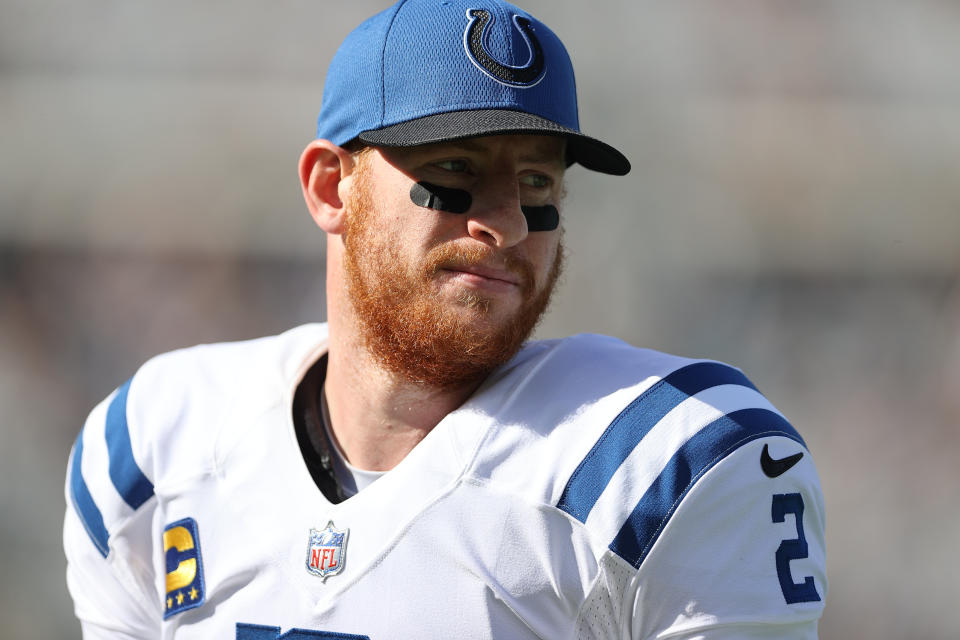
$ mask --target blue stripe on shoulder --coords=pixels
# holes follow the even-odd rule
[[[724,458],[743,445],[756,439],[773,435],[786,436],[805,446],[804,441],[792,426],[780,415],[767,409],[749,408],[729,413],[706,426],[679,449],[641,499],[609,547],[614,552],[638,569],[654,543],[683,498],[703,475]]]
[[[718,362],[698,362],[680,368],[659,381],[630,403],[612,422],[569,479],[557,506],[578,520],[584,522],[613,475],[641,440],[665,415],[689,397],[714,386],[734,384],[756,389],[752,383],[737,369]]]
[[[101,513],[93,499],[82,475],[81,463],[83,451],[83,429],[75,442],[70,478],[71,495],[75,510],[93,543],[103,557],[107,557],[109,549],[108,544],[109,535],[105,527]]]
[[[128,425],[126,408],[131,379],[119,388],[110,405],[107,412],[105,433],[109,456],[109,474],[114,485],[126,503],[133,509],[137,509],[154,494],[154,487],[138,466],[133,454]]]

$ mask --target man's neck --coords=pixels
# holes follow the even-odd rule
[[[332,327],[325,390],[333,434],[349,462],[360,469],[379,471],[392,469],[448,414],[464,403],[477,388],[481,381],[450,389],[439,389],[412,382],[397,374],[387,371],[358,342],[339,339]]]

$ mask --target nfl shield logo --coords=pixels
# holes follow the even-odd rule
[[[323,530],[311,529],[306,560],[306,567],[309,572],[320,577],[325,581],[327,577],[340,573],[343,569],[347,539],[349,529],[337,530],[331,520]]]

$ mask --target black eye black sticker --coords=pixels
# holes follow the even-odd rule
[[[464,190],[444,187],[425,182],[417,182],[410,188],[410,197],[414,204],[426,208],[458,214],[467,213],[472,203],[472,197],[470,193]]]
[[[539,231],[551,231],[556,229],[559,225],[559,213],[556,207],[552,205],[545,205],[543,206],[522,206],[521,209],[527,221],[528,231],[532,232]]]
[[[457,214],[462,214],[467,212],[472,204],[472,196],[468,191],[445,187],[422,181],[414,184],[410,190],[410,198],[413,203],[424,208]],[[550,205],[542,206],[520,206],[527,221],[528,231],[532,232],[543,231],[551,231],[557,229],[559,225],[559,213],[555,206]]]

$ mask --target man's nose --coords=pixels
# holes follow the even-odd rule
[[[528,236],[528,226],[520,206],[519,185],[514,174],[510,178],[501,175],[487,181],[480,193],[475,193],[474,204],[468,214],[467,228],[470,235],[477,240],[501,249],[516,246]]]

